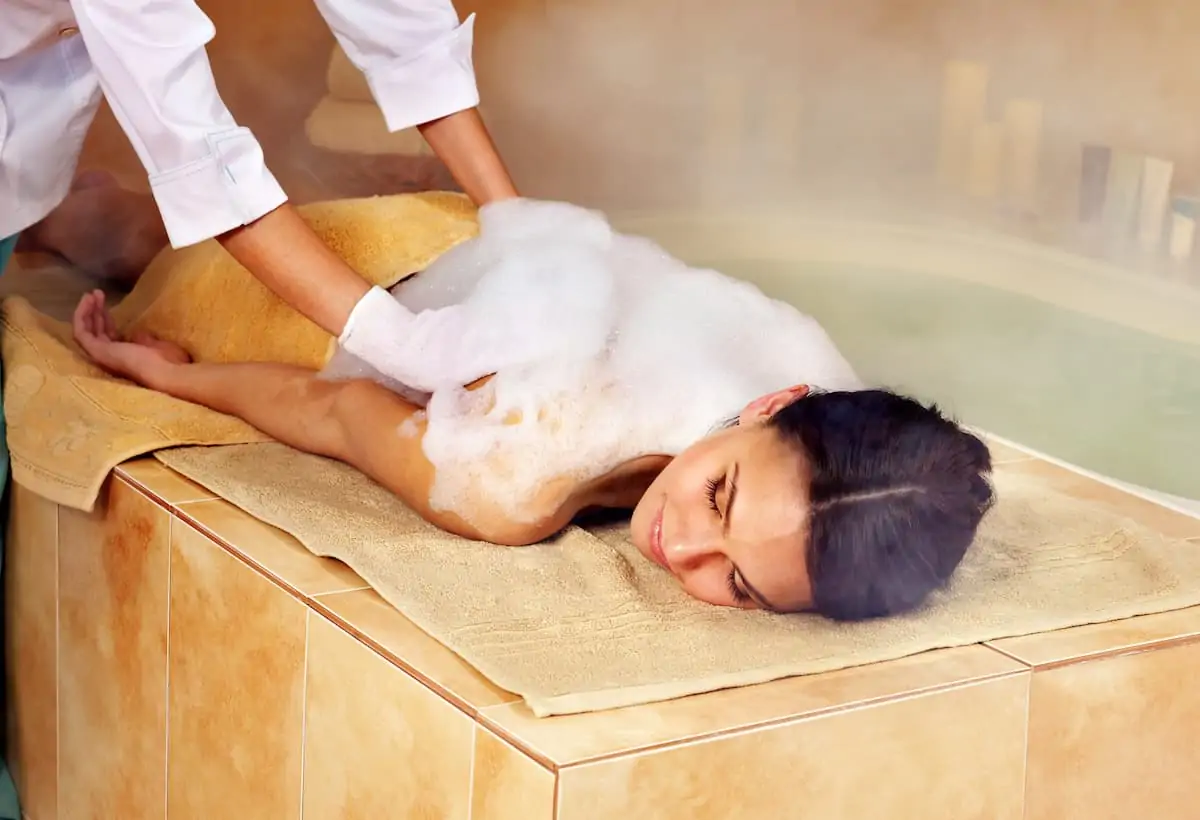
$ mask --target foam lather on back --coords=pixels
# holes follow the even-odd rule
[[[325,377],[369,376],[415,400],[427,399],[426,453],[437,469],[432,502],[470,521],[471,510],[463,499],[483,499],[515,516],[546,482],[561,478],[584,481],[644,454],[678,454],[755,398],[801,383],[829,389],[855,389],[862,385],[818,322],[788,304],[769,298],[752,285],[711,270],[690,267],[647,239],[616,233],[601,214],[564,203],[518,199],[491,204],[480,211],[480,233],[441,256],[426,271],[396,287],[394,297],[412,313],[395,339],[379,339],[396,358],[388,372],[406,374],[398,380],[385,378],[342,350],[330,363]],[[480,390],[462,386],[491,373],[495,376]]]

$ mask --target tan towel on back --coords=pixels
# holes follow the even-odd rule
[[[232,444],[267,440],[263,435],[237,420],[111,377],[82,358],[67,326],[39,314],[22,298],[5,299],[3,318],[4,405],[14,481],[67,507],[90,510],[106,476],[118,463],[163,447],[193,444]],[[213,241],[179,251],[163,251],[114,314],[120,327],[146,330],[183,345],[199,361],[265,360],[317,367],[328,358],[332,338],[283,303],[252,277]],[[302,215],[327,243],[370,281],[387,287],[425,266],[446,250],[477,232],[474,206],[460,194],[431,193],[324,203],[300,208]]]
[[[669,577],[637,554],[620,527],[568,531],[551,543],[518,550],[477,544],[442,533],[419,519],[392,496],[349,467],[271,443],[165,450],[158,457],[259,518],[291,533],[319,555],[335,556],[351,565],[397,608],[501,686],[523,696],[537,715],[590,711],[894,658],[920,651],[1200,604],[1200,549],[1190,543],[1172,542],[1098,505],[1076,501],[1051,487],[1001,471],[998,480],[1001,500],[951,588],[919,614],[865,624],[839,625],[815,617],[781,616],[712,607],[687,598]],[[67,506],[89,509],[111,467],[133,456],[180,445],[261,442],[263,437],[237,420],[110,378],[79,358],[65,326],[40,316],[19,298],[5,302],[3,341],[6,413],[16,481]],[[330,339],[266,292],[213,243],[161,256],[117,313],[121,324],[150,330],[185,345],[199,360],[276,360],[316,366],[326,360]],[[389,286],[476,231],[473,208],[456,195],[416,195],[325,204],[303,210],[319,234],[372,281]]]

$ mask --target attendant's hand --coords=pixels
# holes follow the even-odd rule
[[[452,318],[461,311],[457,306],[414,314],[401,305],[388,291],[380,287],[372,287],[354,308],[338,341],[340,347],[387,378],[416,391],[433,392],[440,383],[438,346],[426,345],[429,327],[439,323],[431,320]]]
[[[135,333],[127,340],[118,332],[114,321],[106,306],[104,292],[97,290],[85,295],[77,307],[73,317],[73,336],[83,350],[96,364],[114,374],[152,388],[164,370],[191,361],[189,354],[179,346],[146,333]]]

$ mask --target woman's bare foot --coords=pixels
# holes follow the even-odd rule
[[[76,341],[84,351],[96,364],[113,373],[151,388],[164,369],[192,362],[189,354],[180,346],[145,333],[138,333],[125,340],[117,330],[114,321],[106,306],[104,292],[97,290],[84,295],[77,307],[73,319],[73,334]]]
[[[166,231],[152,196],[127,190],[121,187],[113,175],[105,171],[86,171],[77,175],[73,182],[71,192],[55,210],[40,222],[28,229],[21,250],[49,252],[61,256],[74,266],[95,277],[130,285],[135,282],[154,257],[168,243]]]

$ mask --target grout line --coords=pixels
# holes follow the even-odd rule
[[[1052,671],[1079,664],[1113,659],[1195,645],[1200,642],[1200,635],[1189,634],[1166,639],[1152,640],[1141,643],[1090,652],[1086,654],[1051,660],[1034,666],[1035,670],[1041,672]]]
[[[218,534],[194,519],[187,517],[180,509],[175,509],[172,514],[199,536],[248,567],[283,591],[306,605],[310,604],[311,596],[302,591],[280,575],[274,572]]]
[[[174,501],[163,499],[169,504],[176,507],[180,507],[188,505],[193,505],[205,503],[212,501],[224,500],[217,496],[209,496],[211,497],[195,498],[189,498],[185,500],[174,500]]]
[[[260,561],[239,547],[212,527],[193,517],[180,504],[170,509],[171,514],[189,527],[253,569],[286,592],[311,607],[315,598],[351,592],[374,590],[369,584],[333,589],[317,593],[312,593],[302,590],[278,572],[269,568]],[[308,554],[318,561],[326,560],[310,552]],[[265,522],[260,522],[265,526],[272,527]],[[221,501],[229,505],[222,499],[209,499]],[[204,501],[196,503],[208,503]]]
[[[1025,668],[982,675],[977,677],[936,684],[918,689],[820,708],[812,711],[666,740],[655,741],[617,751],[601,752],[556,765],[556,771],[561,775],[564,771],[613,761],[618,759],[640,757],[681,748],[711,743],[834,717],[852,712],[874,709],[908,701],[985,685],[1020,675],[1031,675],[1033,670]]]
[[[300,748],[301,767],[300,778],[300,820],[304,818],[304,810],[305,778],[307,766],[306,741],[308,706],[308,684],[310,673],[310,652],[312,609],[306,606],[305,627],[305,644],[303,668],[301,729]]]
[[[154,490],[148,485],[127,474],[119,472],[119,466],[113,472],[116,479],[139,491],[139,492],[169,509],[182,504],[200,503],[205,501],[220,500],[219,496],[213,495],[201,498],[171,499],[165,495]]]
[[[468,776],[467,803],[467,816],[468,820],[474,819],[474,798],[475,770],[478,751],[478,739],[480,732],[484,730],[478,723],[472,720],[472,728],[471,755]]]
[[[988,649],[1014,661],[1021,664],[1029,669],[1034,669],[1036,665],[1020,657],[1015,654],[1004,649],[996,646],[992,643],[984,641],[980,645]]]
[[[1029,754],[1030,748],[1032,693],[1033,674],[1028,675],[1026,695],[1026,717],[1024,729],[1022,783],[1021,803],[1022,807],[1022,820],[1026,820],[1029,813],[1029,803],[1028,799],[1029,791],[1028,783],[1029,775]]]
[[[175,538],[174,531],[177,523],[182,523],[174,516],[168,516],[167,548],[166,651],[164,703],[164,818],[169,814],[170,731],[171,719],[170,696],[171,642],[171,616],[173,595],[172,590],[172,573]]]
[[[1200,644],[1200,632],[1187,632],[1189,633],[1156,638],[1147,638],[1138,642],[1090,650],[1079,654],[1075,654],[1038,661],[1026,659],[1004,649],[988,643],[982,644],[989,648],[1026,666],[1036,672],[1051,671],[1083,663]],[[1164,612],[1147,613],[1133,618],[1141,618],[1164,614],[1170,614],[1182,610],[1168,610]],[[1188,607],[1185,609],[1195,609],[1200,607]],[[1116,623],[1111,621],[1099,623]]]
[[[368,634],[345,618],[322,604],[315,602],[309,605],[310,611],[347,636],[361,644],[382,660],[394,667],[472,720],[478,722],[483,709],[477,708],[455,693],[449,687],[436,683],[427,673],[403,660],[397,653],[390,650],[378,639]]]
[[[55,803],[56,811],[60,809],[62,804],[61,747],[61,683],[62,673],[60,632],[61,634],[61,551],[60,546],[62,506],[56,503],[54,507],[54,543],[55,557],[54,598],[55,622],[54,641],[55,721]]]
[[[369,585],[363,585],[361,586],[351,587],[343,589],[331,590],[325,592],[313,593],[308,597],[315,598],[327,597],[355,592],[366,591],[372,591],[375,589]]]

